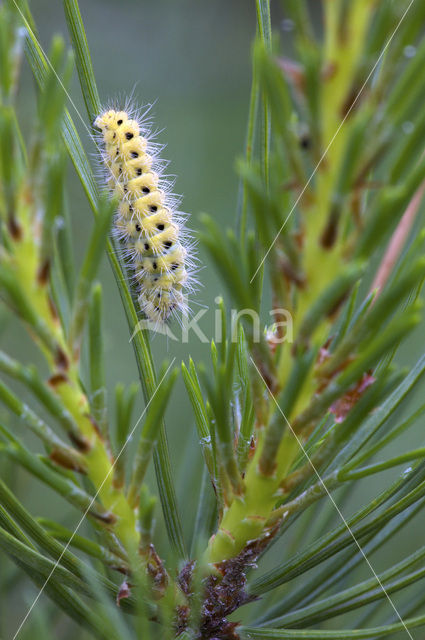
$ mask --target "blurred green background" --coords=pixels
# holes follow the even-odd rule
[[[156,101],[154,108],[155,124],[160,131],[158,141],[167,145],[162,155],[171,162],[168,171],[177,177],[175,191],[183,195],[182,209],[191,214],[189,226],[196,231],[200,227],[199,214],[206,210],[225,226],[234,224],[239,183],[234,168],[235,158],[243,152],[249,98],[251,66],[250,54],[255,28],[255,3],[248,0],[179,0],[138,1],[134,0],[85,0],[81,6],[101,98],[104,102],[134,92],[134,101],[140,105]],[[168,435],[184,530],[189,544],[199,491],[201,460],[191,411],[180,380],[168,413]],[[109,395],[112,403],[115,382],[130,383],[138,379],[126,323],[111,270],[105,259],[100,278],[104,286],[105,340]],[[79,521],[79,514],[25,473],[7,469],[2,460],[2,473],[7,473],[17,493],[34,515],[57,517],[70,528]],[[0,597],[0,635],[13,635],[36,591],[0,554],[0,573],[11,580],[10,597]],[[81,258],[92,222],[91,213],[80,186],[70,165],[68,189],[77,264]],[[214,297],[226,293],[201,250],[199,276],[203,286],[195,300],[208,308],[199,325],[208,337],[212,335],[216,305]],[[54,33],[67,34],[61,3],[50,0],[32,0],[31,6],[43,47],[47,50]],[[25,333],[8,312],[1,312],[1,348],[26,362],[40,360]],[[175,357],[178,364],[189,357],[207,360],[209,348],[193,335],[189,344],[180,344],[159,335],[153,339],[155,362]],[[33,79],[25,63],[23,72],[19,100],[19,109],[24,132],[29,136],[36,107]],[[280,5],[275,5],[273,17],[274,29],[281,34],[285,46],[290,47],[290,28]],[[422,327],[410,340],[398,360],[411,364],[423,342]],[[403,556],[403,546],[420,537],[424,518],[414,528],[402,533],[392,556]],[[63,617],[51,637],[75,638],[75,626]],[[77,115],[70,106],[71,113],[88,150],[95,161],[95,148]],[[275,547],[267,564],[273,564],[273,557],[281,556],[298,534],[296,527],[283,542]],[[85,111],[75,73],[70,91],[72,99],[85,121]],[[384,475],[363,484],[365,492],[376,493],[388,477]],[[35,610],[19,638],[31,638],[33,625],[42,624]],[[167,542],[162,532],[157,546],[162,555],[168,555]],[[343,510],[348,513],[360,503],[362,496],[358,494]],[[385,568],[385,554],[377,554],[374,566]],[[312,2],[317,15],[317,29],[320,30],[320,2]],[[335,627],[349,625],[349,617],[342,623],[338,618],[330,624]],[[164,531],[159,507],[157,532]],[[46,606],[48,600],[43,598],[36,608]],[[25,440],[36,448],[34,441],[25,434]],[[136,410],[138,416],[143,407],[141,399]],[[369,578],[368,568],[362,567],[360,571]],[[203,308],[193,305],[195,314]],[[419,426],[414,437],[420,438]],[[17,432],[24,433],[17,423]],[[151,485],[155,482],[151,471]]]

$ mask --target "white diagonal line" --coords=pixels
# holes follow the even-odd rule
[[[370,562],[344,516],[324,482],[321,476],[307,452],[301,441],[293,429],[290,423],[267,384],[252,357],[250,356],[251,361],[264,384],[272,399],[285,421],[288,427],[292,433],[308,462],[311,466],[324,490],[331,501],[337,512],[363,557],[389,602],[394,611],[404,628],[410,639],[413,640],[413,637],[408,629],[390,596],[386,590],[383,584]]]
[[[155,390],[128,436],[107,473],[105,477],[92,499],[89,505],[83,514],[72,534],[55,563],[53,567],[40,590],[31,605],[29,609],[19,626],[12,639],[15,640],[39,599],[53,574],[70,545],[74,537],[77,533],[80,527],[98,496],[124,450],[131,439],[136,429],[143,417],[174,362],[175,358],[174,357],[170,364],[162,377]]]
[[[251,278],[250,283],[252,283],[285,226],[304,194],[309,185],[317,172],[328,152],[346,121],[380,62],[415,0],[411,0],[409,4],[400,19],[392,34],[386,43],[380,54],[359,91],[356,95],[348,110],[333,136],[319,160],[295,202],[262,259],[255,272]]]
[[[48,65],[51,69],[58,82],[66,95],[72,106],[95,145],[100,152],[101,150],[94,137],[91,130],[87,125],[84,119],[71,97],[60,77],[57,73],[37,37],[34,33],[31,27],[22,11],[16,2],[16,0],[12,0],[21,17],[28,31],[32,36],[37,43]]]
[[[71,97],[60,77],[54,68],[49,58],[45,52],[41,44],[31,28],[31,27],[15,0],[13,2],[19,13],[28,31],[37,43],[43,55],[45,60],[53,73],[68,99],[96,148],[100,155],[102,153],[102,149],[97,142],[91,129],[87,125],[83,117]],[[107,167],[111,176],[114,181],[116,186],[120,184],[117,178],[114,176],[111,168]]]
[[[15,0],[12,0],[21,17],[28,31],[32,36],[39,47],[43,55],[45,60],[53,73],[68,99],[74,110],[100,155],[102,156],[102,149],[93,134],[92,129],[88,127],[83,117],[71,97],[60,77],[54,68],[49,58],[43,48],[37,37],[32,30],[30,25]],[[114,182],[116,186],[120,186],[119,179],[113,175],[112,168],[104,163],[106,168],[109,172],[110,176]],[[125,280],[124,275],[120,275],[123,283]],[[134,88],[132,92],[133,94]]]

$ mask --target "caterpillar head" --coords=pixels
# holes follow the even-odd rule
[[[106,129],[111,128],[115,129],[119,126],[127,122],[128,118],[127,114],[123,111],[108,110],[96,117],[94,121],[93,126],[103,131]]]

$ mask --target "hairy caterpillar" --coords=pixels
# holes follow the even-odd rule
[[[113,232],[120,242],[124,256],[136,286],[140,308],[148,320],[156,324],[162,323],[177,312],[187,312],[187,304],[183,289],[189,292],[193,291],[194,278],[190,273],[194,255],[193,246],[187,239],[184,227],[184,214],[177,211],[178,199],[170,193],[172,185],[162,175],[163,163],[157,157],[160,148],[150,140],[149,122],[137,112],[130,113],[128,109],[122,110],[109,109],[100,114],[94,121],[94,125],[100,132],[102,148],[101,159],[105,169],[108,187],[119,199],[119,207],[115,217]]]

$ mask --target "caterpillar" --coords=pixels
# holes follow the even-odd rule
[[[176,210],[180,200],[171,193],[172,184],[162,175],[164,164],[158,157],[161,147],[153,142],[146,113],[142,117],[139,110],[131,112],[127,107],[123,110],[108,109],[99,114],[93,123],[100,135],[101,162],[104,168],[106,182],[111,193],[118,197],[119,205],[113,225],[113,234],[117,237],[137,292],[139,306],[145,317],[155,325],[161,324],[180,312],[187,313],[188,309],[186,293],[194,292],[193,262],[195,258],[194,247],[184,226],[185,215]]]

